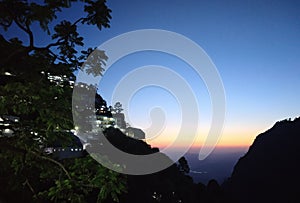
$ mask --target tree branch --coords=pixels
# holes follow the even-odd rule
[[[32,193],[35,195],[36,195],[36,192],[35,191],[29,182],[27,178],[26,177],[26,181],[22,184],[25,185],[27,185]]]
[[[75,25],[79,22],[85,19],[87,19],[82,17],[80,18],[73,23],[72,25]]]
[[[29,151],[31,153],[40,158],[51,162],[57,165],[64,171],[68,178],[69,179],[71,180],[71,176],[70,175],[64,166],[59,162],[55,160],[45,156],[42,156],[36,153],[37,152]]]
[[[71,181],[71,177],[70,175],[64,166],[59,162],[51,158],[44,156],[41,155],[36,152],[15,147],[4,143],[0,143],[0,148],[2,149],[6,149],[14,152],[21,153],[23,154],[28,152],[28,153],[32,154],[41,159],[46,160],[55,164],[59,166],[65,173],[69,180],[70,179]]]
[[[40,47],[42,48],[35,47],[38,49],[48,49],[54,46],[58,46],[63,44],[64,43],[65,43],[64,39],[60,38],[62,39],[57,40],[57,42],[48,44],[46,47]]]
[[[4,64],[10,61],[14,57],[19,54],[23,53],[28,53],[34,49],[34,37],[32,32],[28,24],[27,24],[25,28],[19,21],[16,16],[15,18],[14,16],[14,21],[19,28],[28,34],[29,38],[29,46],[24,46],[24,49],[18,49],[7,57],[4,62],[3,64]]]
[[[3,64],[7,63],[8,62],[17,55],[23,53],[29,53],[34,50],[47,50],[52,54],[56,57],[55,58],[60,60],[64,62],[66,62],[67,61],[63,58],[59,57],[50,50],[50,48],[64,44],[66,41],[65,39],[61,38],[56,41],[56,42],[48,44],[47,46],[43,47],[36,47],[34,44],[34,39],[33,32],[32,32],[28,23],[24,26],[17,17],[14,17],[14,21],[19,28],[28,34],[29,38],[29,46],[24,46],[24,49],[19,49],[14,52],[7,57]],[[75,25],[86,18],[81,17],[72,24],[73,25]],[[13,15],[13,12],[10,13]]]
[[[17,18],[14,18],[14,21],[19,28],[28,34],[28,30],[19,22]]]
[[[58,56],[49,49],[48,50],[49,52],[57,58],[57,59],[66,63],[69,64],[67,60],[65,58]]]
[[[29,38],[29,44],[28,48],[33,48],[34,46],[34,39],[33,32],[32,32],[28,23],[24,23],[27,25],[23,26],[20,22],[20,20],[16,17],[14,17],[14,21],[20,29],[21,29],[28,34]]]
[[[33,34],[28,24],[26,24],[27,32],[28,33],[30,42],[29,47],[32,48],[34,47],[34,39]]]

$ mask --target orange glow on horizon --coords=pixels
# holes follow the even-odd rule
[[[236,124],[231,124],[227,123],[223,130],[223,132],[218,141],[215,147],[218,148],[249,148],[253,143],[256,137],[261,133],[267,130],[269,127],[257,125],[248,126],[250,125],[242,123]],[[186,146],[189,144],[189,140],[183,141],[179,144],[175,145],[174,142],[176,139],[176,133],[173,129],[167,133],[168,132],[164,132],[162,136],[159,136],[154,139],[145,140],[147,143],[153,147],[156,147],[162,150],[163,149],[169,147],[175,150],[177,149],[179,150],[185,148],[195,149],[199,149],[204,146],[205,141],[209,130],[208,126],[207,128],[203,129],[203,127],[199,132],[193,143],[190,147]]]
[[[255,131],[257,132],[252,132],[236,133],[238,132],[227,134],[223,134],[220,138],[218,142],[215,147],[220,148],[240,148],[238,147],[245,148],[251,146],[259,132]],[[184,143],[180,145],[173,145],[173,143],[176,138],[176,137],[172,138],[171,136],[167,139],[147,140],[145,141],[153,147],[157,147],[157,148],[161,149],[172,146],[172,148],[178,148],[178,149],[187,147]],[[204,146],[205,140],[205,138],[207,137],[199,135],[196,139],[190,148],[200,148]]]

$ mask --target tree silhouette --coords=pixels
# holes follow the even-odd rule
[[[0,5],[0,25],[5,31],[15,26],[17,36],[6,38],[0,34],[0,103],[0,116],[15,116],[20,120],[11,126],[14,130],[13,137],[7,137],[1,131],[0,138],[0,197],[6,201],[21,202],[46,202],[51,201],[62,202],[66,201],[70,202],[101,201],[105,200],[118,201],[118,196],[126,190],[123,176],[107,169],[98,164],[88,156],[76,159],[58,161],[43,151],[45,147],[53,146],[58,141],[64,146],[69,146],[73,142],[70,136],[70,130],[74,128],[73,124],[71,102],[73,89],[70,82],[75,80],[74,71],[79,69],[82,63],[93,50],[89,48],[80,55],[77,50],[82,47],[84,38],[77,31],[78,24],[96,25],[100,29],[109,27],[111,9],[106,6],[105,0],[87,0],[79,2],[86,14],[72,22],[64,19],[57,23],[57,14],[65,9],[72,9],[73,0],[47,0],[38,2],[13,0],[1,0]],[[99,54],[85,66],[87,73],[97,75],[101,74],[107,57],[103,51],[97,50]],[[43,34],[34,29],[37,24],[44,32],[44,38],[50,40],[44,40],[45,44],[36,44],[35,36]],[[24,43],[19,36],[24,35],[28,37],[28,44]]]
[[[185,157],[181,157],[178,161],[178,167],[180,172],[185,173],[186,173],[186,174],[190,172],[190,170],[187,160],[186,161]]]
[[[116,113],[120,113],[125,109],[122,108],[122,104],[120,102],[116,102],[114,106],[114,110]]]

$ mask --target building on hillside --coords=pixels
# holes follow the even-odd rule
[[[109,117],[101,115],[96,115],[96,127],[102,129],[100,130],[104,130],[110,127],[116,127],[116,123],[114,118],[113,117]]]
[[[19,117],[7,115],[0,115],[0,137],[9,137],[13,136],[14,132],[18,129],[18,126],[20,119]]]
[[[85,145],[82,144],[79,138],[72,133],[70,133],[70,143],[68,144],[63,144],[59,141],[57,141],[51,146],[45,147],[44,150],[45,153],[50,154],[54,157],[53,158],[60,160],[70,158],[75,158],[84,156],[88,153],[85,150]]]
[[[70,78],[65,75],[53,75],[48,72],[49,73],[45,73],[44,71],[41,71],[41,74],[46,76],[48,80],[52,83],[54,83],[59,86],[64,87],[62,86],[67,85],[71,87],[72,88],[74,87],[75,81],[74,83],[75,78]]]
[[[125,134],[130,137],[137,139],[145,139],[145,134],[142,130],[138,128],[129,127],[127,128],[126,129]]]
[[[116,102],[114,106],[115,107],[110,106],[109,109],[111,113],[113,118],[115,119],[116,127],[116,128],[120,129],[123,133],[125,133],[127,125],[126,127],[126,124],[125,117],[124,113],[121,112],[123,111],[122,104],[120,102]]]
[[[113,113],[112,116],[115,120],[117,126],[121,131],[125,131],[126,127],[125,116],[123,113]]]
[[[115,120],[116,127],[120,129],[123,133],[130,137],[137,139],[145,139],[145,133],[140,129],[128,126],[128,125],[125,120],[125,115],[121,112],[125,109],[122,108],[122,104],[120,102],[116,102],[116,103],[113,108],[112,106],[109,107],[110,111],[112,114],[112,116]]]

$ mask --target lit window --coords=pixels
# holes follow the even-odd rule
[[[4,133],[12,133],[14,132],[10,129],[4,129]]]

